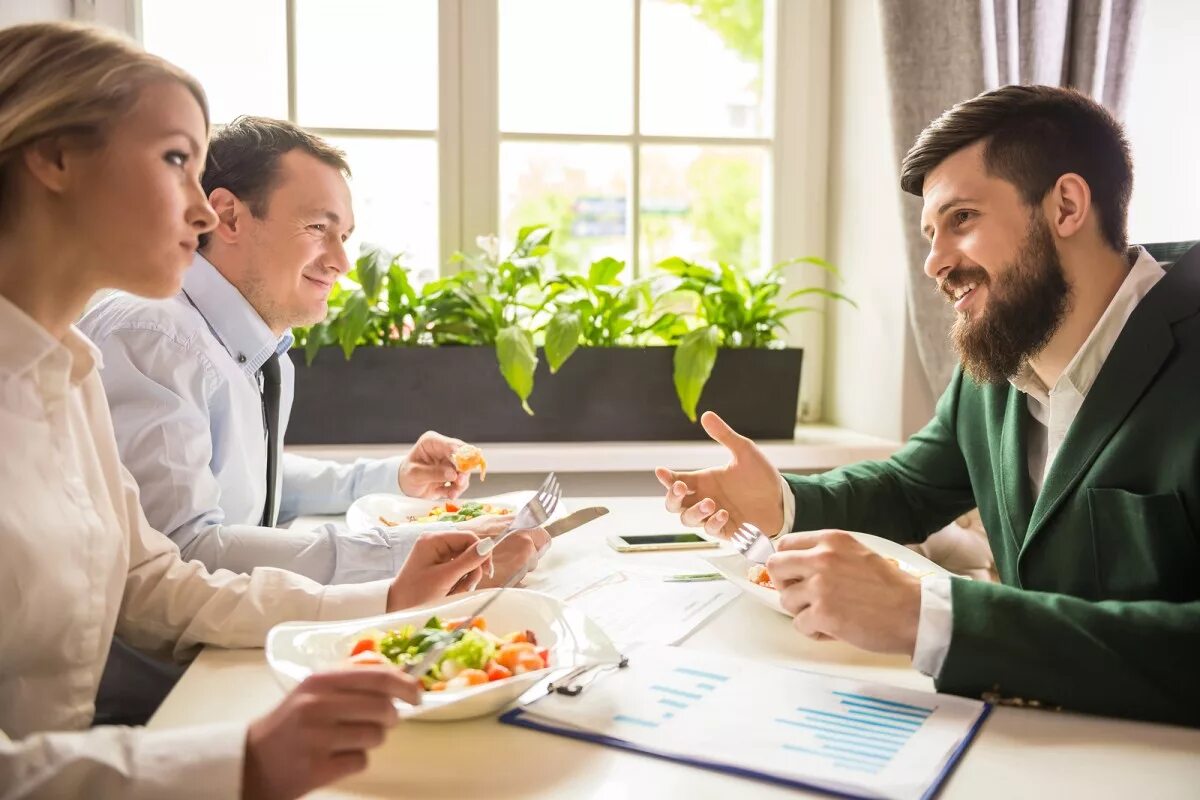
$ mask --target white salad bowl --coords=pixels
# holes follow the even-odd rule
[[[530,590],[508,589],[483,614],[489,630],[502,636],[508,632],[528,629],[536,633],[538,648],[548,648],[550,667],[489,683],[450,691],[425,693],[419,707],[396,701],[403,718],[436,721],[465,719],[496,713],[510,704],[532,686],[557,671],[595,664],[608,664],[620,661],[620,653],[599,627],[580,612],[551,597]],[[280,683],[289,690],[314,672],[343,668],[352,648],[366,630],[388,631],[410,624],[419,627],[433,615],[445,620],[465,617],[474,612],[487,594],[498,590],[490,589],[457,596],[453,599],[380,616],[336,622],[288,622],[276,626],[268,633],[265,649],[267,661]]]

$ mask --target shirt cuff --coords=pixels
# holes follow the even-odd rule
[[[188,798],[237,797],[241,795],[247,723],[223,723],[158,730],[142,729],[137,742],[136,772],[130,798]]]
[[[952,589],[949,576],[937,575],[921,580],[921,603],[917,634],[913,657],[913,666],[924,674],[936,679],[940,674],[949,649],[953,630],[952,613]]]
[[[360,497],[364,495],[373,493],[402,494],[399,484],[399,471],[406,458],[399,456],[391,458],[372,460],[364,464],[358,489]]]
[[[326,587],[318,610],[318,621],[341,620],[380,615],[387,612],[387,597],[391,584],[390,578],[366,583],[330,585]]]
[[[781,530],[774,535],[778,536],[792,532],[795,519],[795,496],[791,486],[781,473],[779,477],[781,485],[782,509],[782,514],[783,522]]]

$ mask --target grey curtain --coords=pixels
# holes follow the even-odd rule
[[[1143,0],[879,0],[891,101],[891,112],[898,163],[923,128],[944,110],[983,91],[1014,83],[1070,86],[1088,93],[1120,118],[1130,78]],[[947,338],[953,312],[933,291],[922,271],[928,245],[919,234],[920,199],[904,194],[902,201],[907,242],[909,316],[922,366],[935,397],[942,395],[957,361]]]

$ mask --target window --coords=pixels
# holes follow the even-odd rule
[[[439,239],[438,113],[438,4],[433,0],[210,0],[202,8],[173,0],[141,0],[141,36],[147,49],[165,56],[196,75],[209,94],[213,123],[221,125],[244,113],[291,119],[345,150],[353,173],[351,180],[357,227],[347,250],[353,255],[365,240],[405,254],[408,263],[435,271],[442,258]]]
[[[772,71],[763,47],[763,33],[772,27],[773,8],[755,0],[499,0],[500,224],[507,240],[525,225],[548,221],[555,223],[554,252],[561,267],[578,268],[603,255],[626,260],[632,273],[642,273],[668,254],[757,268],[772,255],[762,241],[770,208],[768,179],[773,126],[764,76]]]
[[[626,278],[645,274],[667,254],[752,268],[794,256],[824,254],[830,8],[826,0],[790,4],[776,0],[210,0],[201,6],[170,0],[139,0],[135,26],[145,46],[196,74],[209,92],[214,124],[248,113],[291,119],[346,149],[353,174],[351,182],[358,225],[350,252],[366,241],[405,253],[405,262],[429,275],[455,268],[448,259],[455,250],[474,250],[477,237],[494,233],[511,242],[520,226],[547,222],[555,227],[554,257],[563,268],[577,268],[606,255],[626,261]],[[802,394],[810,418],[820,415],[823,323],[818,315],[800,315],[788,340],[806,347]],[[825,275],[812,267],[790,267],[789,279],[819,286]]]
[[[1200,124],[1200,108],[1187,91],[1181,91],[1180,82],[1200,73],[1200,53],[1193,44],[1200,35],[1200,21],[1187,3],[1146,3],[1125,112],[1125,125],[1132,146],[1135,180],[1129,220],[1130,241],[1137,243],[1200,240],[1200,164],[1193,133]]]

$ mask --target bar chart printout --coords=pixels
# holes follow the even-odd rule
[[[885,686],[677,648],[648,646],[630,652],[630,666],[596,681],[577,697],[549,695],[505,716],[504,721],[684,761],[689,764],[862,797],[921,799],[936,785],[986,714],[987,706],[976,700]]]

